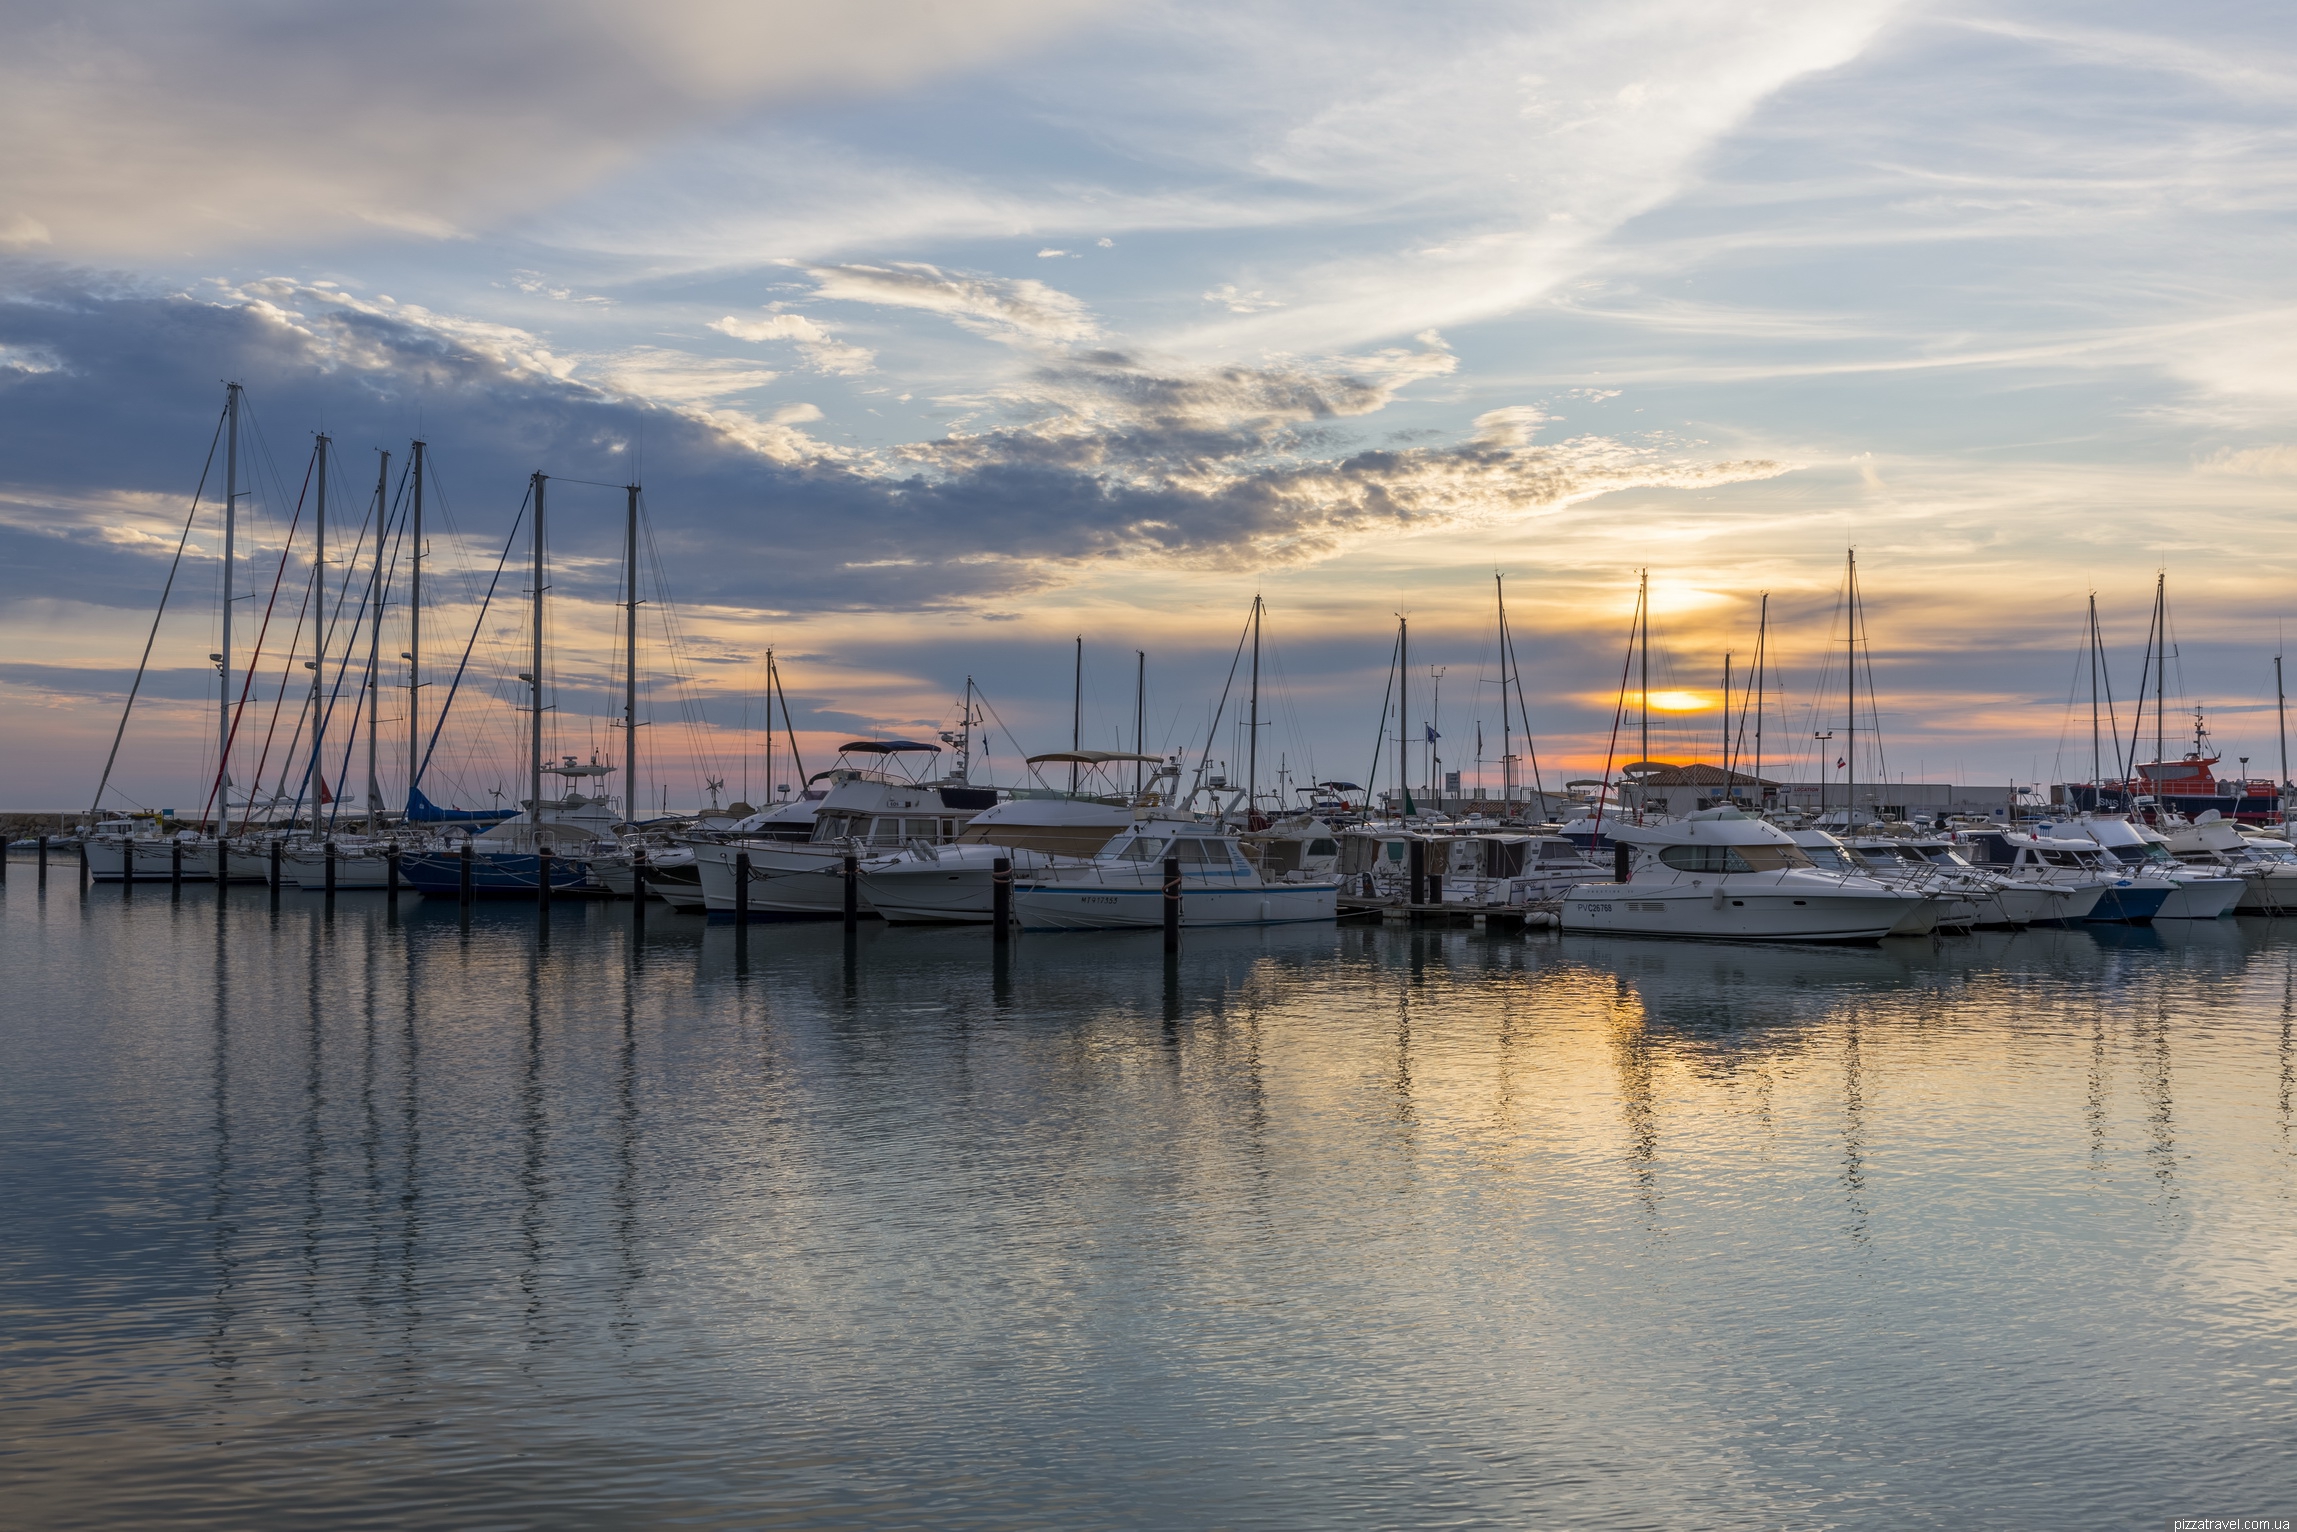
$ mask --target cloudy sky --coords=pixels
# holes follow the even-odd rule
[[[243,656],[278,579],[257,704],[313,650],[295,630],[307,549],[279,560],[317,430],[336,442],[338,525],[356,531],[382,450],[426,437],[438,471],[426,649],[453,660],[533,470],[551,474],[557,745],[604,750],[624,481],[643,480],[663,602],[649,621],[650,793],[690,802],[705,771],[760,797],[760,661],[774,647],[812,768],[837,735],[944,727],[969,673],[997,708],[999,755],[1066,744],[1073,640],[1085,638],[1087,744],[1130,743],[1135,651],[1148,653],[1150,746],[1200,748],[1252,595],[1267,597],[1268,756],[1299,773],[1362,779],[1373,755],[1398,612],[1412,619],[1413,732],[1435,713],[1448,766],[1499,782],[1493,574],[1504,573],[1542,769],[1551,780],[1602,764],[1638,570],[1653,581],[1654,689],[1677,693],[1654,754],[1712,758],[1722,655],[1752,651],[1758,597],[1771,593],[1774,755],[1842,725],[1838,593],[1845,547],[1857,546],[1880,705],[1881,751],[1860,773],[1978,781],[2088,774],[2085,600],[2097,593],[2116,688],[2134,687],[2156,572],[2170,581],[2172,731],[2200,703],[2225,753],[2276,770],[2272,662],[2291,603],[2297,331],[2286,244],[2297,171],[2297,25],[2267,5],[1804,3],[1102,5],[1091,0],[411,4],[362,11],[283,0],[93,0],[62,11],[4,0],[0,28],[0,808],[85,804],[207,455],[226,378],[246,383],[254,426],[236,647]],[[201,511],[122,756],[117,803],[184,804],[211,770],[219,528]],[[469,802],[504,784],[521,617],[514,575],[476,642],[439,786]],[[242,726],[284,756],[294,706]],[[397,690],[384,703],[385,776],[402,755]]]

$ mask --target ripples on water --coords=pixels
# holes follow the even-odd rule
[[[2297,1508],[2297,1221],[2292,1221],[2297,922],[1977,937],[1840,952],[1333,928],[1195,934],[1169,976],[1151,936],[1026,936],[1000,970],[983,931],[864,930],[850,962],[835,927],[728,929],[655,910],[634,964],[626,906],[560,907],[541,945],[529,910],[342,897],[330,922],[315,895],[141,889],[35,890],[23,863],[0,901],[1,1300],[6,1312],[0,1518],[18,1525],[1299,1527],[1505,1524],[1586,1527],[2122,1526],[2184,1514]]]

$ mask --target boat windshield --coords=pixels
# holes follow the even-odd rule
[[[1663,864],[1676,870],[1711,873],[1740,873],[1774,871],[1814,866],[1813,858],[1801,847],[1790,844],[1761,843],[1741,846],[1681,845],[1662,847],[1658,858]],[[1846,864],[1831,862],[1825,865],[1848,871]],[[1816,848],[1831,856],[1835,848]]]
[[[1183,836],[1170,838],[1142,835],[1118,847],[1114,854],[1116,860],[1149,863],[1158,862],[1169,856],[1176,859],[1184,866],[1232,866],[1232,859],[1226,841],[1207,837]]]

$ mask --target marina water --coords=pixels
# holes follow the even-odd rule
[[[999,962],[984,930],[726,928],[654,912],[634,939],[628,905],[482,908],[236,889],[37,886],[22,860],[0,898],[0,1161],[7,1330],[0,1491],[14,1525],[616,1527],[2098,1527],[2297,1507],[2297,921],[2000,933],[1841,952],[1332,926],[1193,933],[1168,967],[1153,935],[1026,936]]]

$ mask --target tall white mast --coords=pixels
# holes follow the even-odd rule
[[[543,708],[544,598],[546,586],[544,504],[546,476],[538,471],[532,475],[534,514],[532,533],[532,630],[530,686],[530,823],[540,826],[542,813]]]
[[[219,669],[220,673],[218,787],[221,803],[217,822],[219,828],[229,821],[231,778],[228,764],[231,746],[234,582],[236,553],[236,502],[239,497],[238,478],[239,425],[242,385],[227,382],[228,439],[226,452],[227,491],[225,500]]]
[[[1262,598],[1255,594],[1252,612],[1252,661],[1250,686],[1246,784],[1246,827],[1250,829],[1252,817],[1257,811],[1257,753],[1259,721],[1258,700],[1260,672],[1261,624],[1263,608]]]
[[[326,524],[330,437],[322,433],[316,437],[317,465],[317,490],[313,562],[317,595],[315,621],[315,658],[310,662],[313,673],[309,704],[312,717],[311,766],[305,788],[315,829],[318,824],[320,800],[324,789],[324,716],[322,694],[328,632],[327,613]]]
[[[626,565],[625,698],[624,719],[625,741],[625,794],[627,817],[636,819],[639,790],[637,771],[637,680],[636,671],[638,604],[638,535],[639,485],[627,485]],[[770,744],[771,707],[769,701],[767,724]]]
[[[407,730],[408,754],[408,788],[410,804],[420,766],[421,741],[418,723],[419,718],[421,602],[424,550],[424,484],[427,443],[418,440],[411,442],[412,456],[413,496],[411,504],[411,554],[409,599],[409,622]]]
[[[382,602],[386,569],[385,530],[387,521],[389,452],[378,449],[379,461],[376,495],[374,569],[370,587],[370,648],[365,685],[368,712],[366,790],[369,834],[380,830],[382,811],[378,759],[380,671],[379,667]]]

